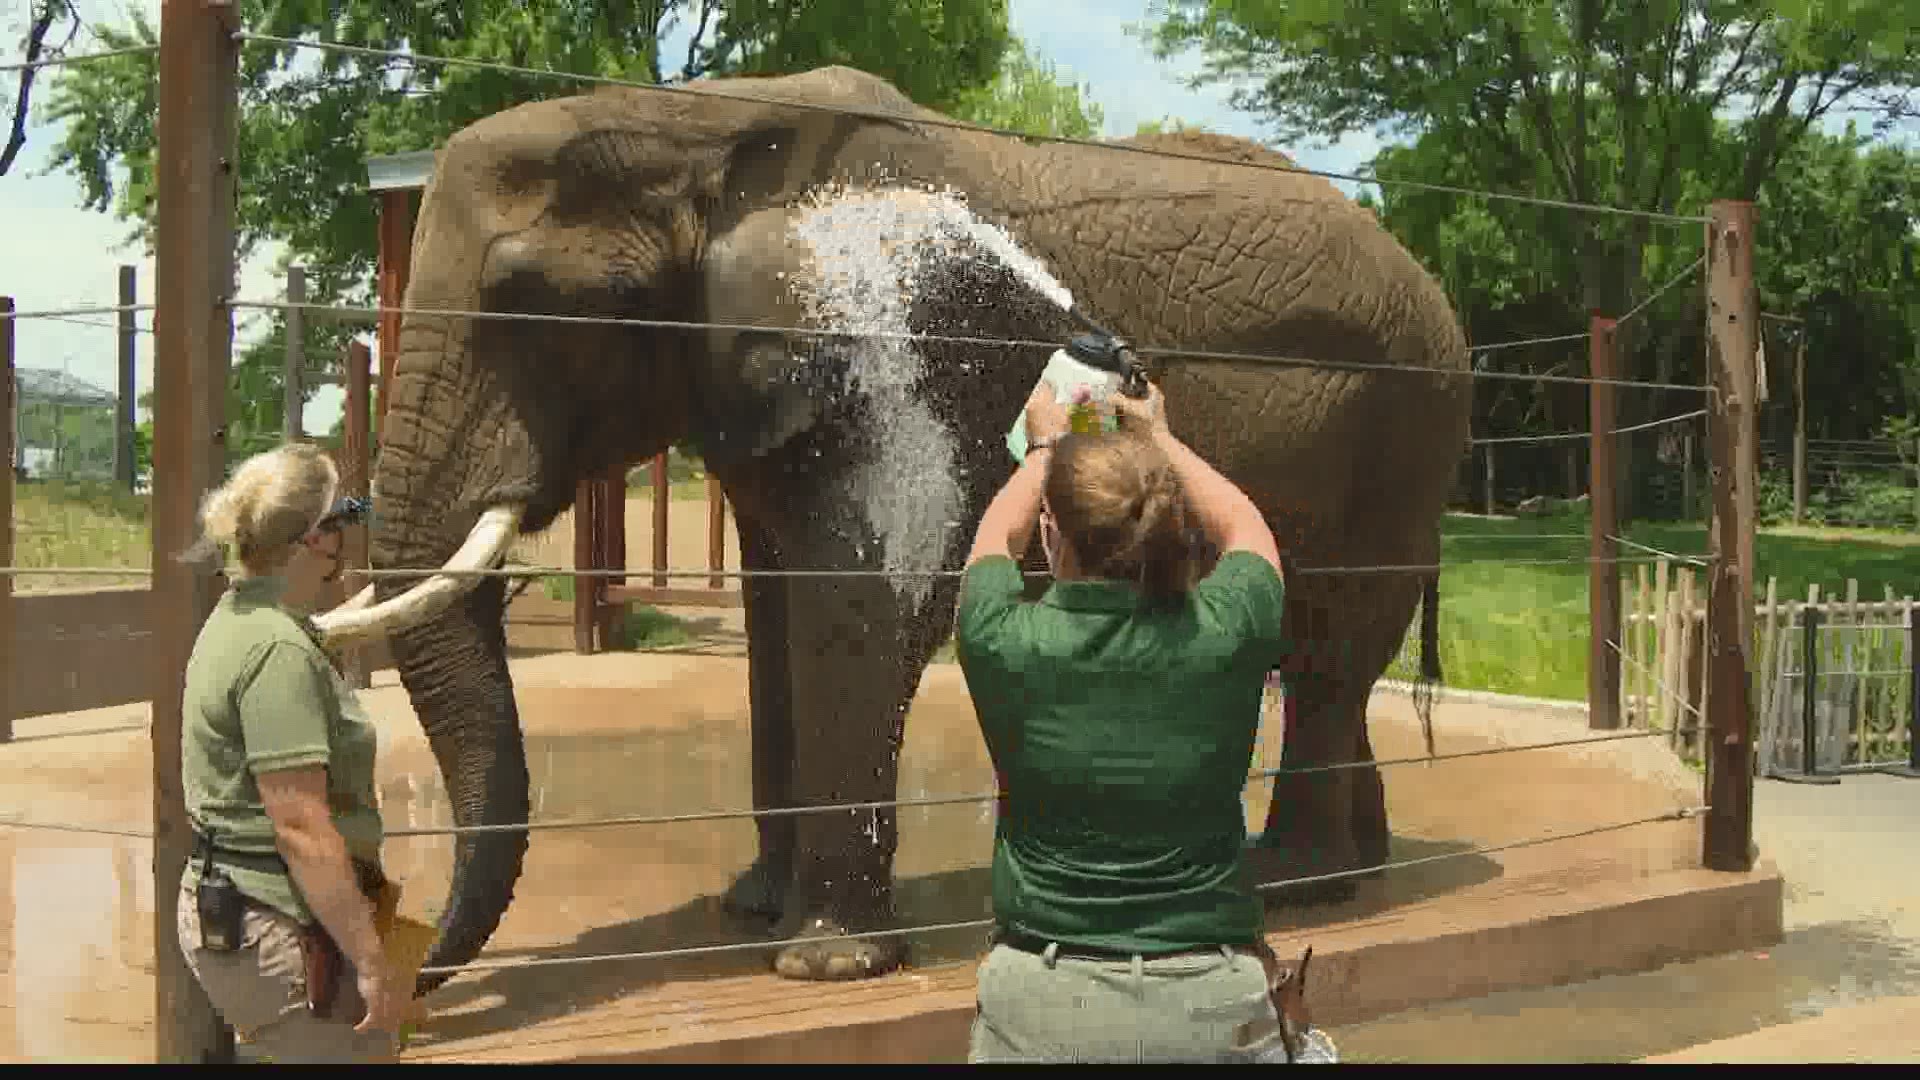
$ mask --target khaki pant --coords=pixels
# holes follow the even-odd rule
[[[243,948],[230,953],[202,949],[195,892],[184,880],[177,904],[177,931],[184,958],[218,1013],[235,1031],[241,1057],[281,1063],[369,1063],[396,1060],[392,1035],[379,1032],[359,1033],[343,1018],[359,1016],[365,1009],[350,959],[342,962],[331,1019],[317,1019],[307,1009],[305,967],[298,923],[276,910],[250,902],[243,921]]]
[[[1262,964],[1252,952],[1225,948],[1170,957],[1108,961],[1033,954],[997,944],[981,964],[978,976],[978,1007],[969,1054],[970,1063],[1249,1063],[1282,1051]]]

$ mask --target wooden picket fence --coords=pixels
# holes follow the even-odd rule
[[[1896,597],[1889,586],[1880,600],[1861,600],[1857,580],[1848,580],[1842,598],[1823,599],[1819,585],[1810,586],[1806,601],[1781,601],[1776,578],[1768,578],[1764,600],[1758,603],[1749,660],[1759,766],[1799,767],[1804,704],[1805,612],[1817,611],[1814,647],[1817,760],[1823,770],[1906,758],[1910,739],[1912,636],[1906,626],[1917,601],[1911,596]],[[1637,566],[1634,579],[1624,583],[1620,677],[1624,722],[1632,727],[1665,732],[1672,747],[1687,760],[1700,761],[1708,684],[1706,656],[1706,576],[1692,565],[1665,559]]]

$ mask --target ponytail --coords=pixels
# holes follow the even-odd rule
[[[1046,479],[1046,497],[1061,530],[1086,571],[1097,577],[1135,582],[1148,608],[1177,607],[1191,586],[1191,565],[1183,494],[1166,454],[1147,438],[1124,432],[1068,435],[1056,446]]]

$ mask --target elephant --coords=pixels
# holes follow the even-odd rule
[[[670,89],[614,88],[511,107],[466,126],[441,146],[417,216],[411,273],[375,483],[370,566],[422,570],[410,580],[386,576],[316,623],[332,644],[384,635],[462,826],[526,823],[530,782],[504,642],[502,578],[469,572],[500,566],[515,535],[541,531],[570,505],[577,482],[690,441],[733,503],[744,570],[788,573],[744,579],[755,809],[893,800],[907,708],[932,655],[951,632],[962,560],[986,504],[1015,467],[1004,440],[1053,350],[1093,320],[1147,356],[1175,434],[1256,499],[1284,549],[1290,702],[1283,767],[1360,766],[1278,776],[1260,845],[1293,875],[1373,870],[1387,858],[1386,798],[1369,746],[1364,708],[1432,580],[1410,572],[1336,573],[1342,567],[1430,567],[1438,561],[1440,518],[1467,436],[1471,389],[1465,335],[1437,281],[1363,208],[1312,174],[1243,167],[1289,159],[1247,140],[1190,132],[1135,137],[1110,146],[1032,142],[949,121],[864,71],[828,67],[788,76],[707,79]],[[894,813],[839,810],[757,818],[759,855],[725,896],[730,909],[790,938],[771,965],[790,979],[865,978],[904,962],[898,937],[872,935],[893,920]],[[462,835],[431,966],[464,964],[481,950],[509,905],[528,842],[524,829]],[[449,310],[564,316],[564,322],[447,316]]]

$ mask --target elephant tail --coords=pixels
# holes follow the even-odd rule
[[[1419,676],[1415,684],[1414,700],[1421,723],[1427,754],[1430,759],[1436,753],[1432,724],[1432,709],[1437,687],[1443,679],[1439,647],[1438,578],[1436,574],[1425,579],[1421,603],[1420,654]]]

